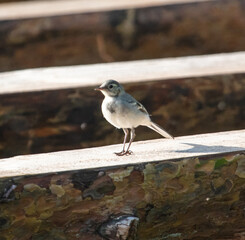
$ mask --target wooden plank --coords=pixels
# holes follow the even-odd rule
[[[160,139],[133,143],[132,148],[134,154],[124,157],[118,157],[113,153],[121,149],[122,145],[114,145],[102,147],[68,151],[56,152],[43,154],[27,155],[3,159],[0,160],[0,178],[27,175],[31,175],[67,171],[72,171],[80,169],[92,169],[124,165],[129,165],[143,163],[148,163],[160,160],[162,161],[205,156],[211,156],[215,154],[221,154],[245,151],[245,130],[238,131],[222,132],[206,134],[178,137],[174,140],[164,139]]]
[[[19,157],[0,160],[1,175],[10,177],[0,179],[0,235],[2,239],[34,240],[45,239],[63,239],[97,240],[110,239],[116,240],[127,239],[135,240],[164,239],[243,239],[244,233],[244,215],[245,203],[244,199],[245,169],[245,130],[241,131],[227,132],[194,136],[185,136],[172,141],[160,139],[153,141],[133,143],[134,155],[126,157],[117,157],[112,153],[122,146],[111,146],[81,150]]]
[[[209,54],[239,51],[245,51],[245,17],[242,6],[245,0],[237,0],[229,1],[219,0],[214,1],[175,5],[106,11],[49,17],[0,21],[0,34],[1,38],[0,53],[0,71],[6,71],[42,67],[75,65],[148,59]],[[19,11],[24,13],[29,11]]]
[[[108,79],[115,79],[122,83],[122,84],[132,82],[130,83],[144,82],[154,80],[163,80],[190,77],[207,76],[211,76],[226,74],[232,74],[245,73],[245,52],[237,52],[233,53],[228,53],[198,56],[184,57],[163,59],[147,60],[120,62],[115,63],[97,64],[76,66],[64,67],[58,67],[35,69],[31,69],[0,73],[1,83],[0,94],[17,93],[50,90],[54,90],[70,88],[89,87],[99,85],[104,81]]]
[[[96,0],[73,0],[69,1],[63,0],[56,1],[29,1],[25,2],[5,3],[0,5],[0,20],[9,20],[25,18],[32,18],[43,17],[84,13],[103,11],[116,10],[124,9],[141,8],[157,6],[168,5],[203,2],[212,1],[217,1],[215,0],[150,0],[137,0],[133,1],[129,0],[119,1],[108,0],[104,1]]]

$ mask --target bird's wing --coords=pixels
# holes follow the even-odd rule
[[[138,110],[142,112],[147,114],[148,115],[149,115],[147,111],[143,105],[137,101],[131,104],[135,104],[137,106]]]
[[[147,111],[144,106],[130,95],[129,94],[125,94],[124,98],[124,102],[125,101],[130,104],[130,105],[134,107],[140,111],[148,115],[149,115]]]

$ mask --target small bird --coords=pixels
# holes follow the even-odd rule
[[[102,92],[105,97],[102,103],[101,107],[104,118],[111,124],[120,130],[122,128],[125,134],[123,143],[123,147],[122,151],[114,154],[119,156],[128,155],[133,154],[129,149],[136,135],[135,132],[135,128],[141,125],[148,127],[155,131],[164,137],[173,139],[173,137],[157,124],[151,121],[150,116],[144,106],[135,99],[129,94],[125,92],[124,88],[118,82],[114,80],[108,80],[99,87],[94,89]],[[128,144],[127,150],[125,150],[126,141],[129,134],[129,128],[131,131],[130,136],[130,140]]]

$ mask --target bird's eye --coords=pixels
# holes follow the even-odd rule
[[[109,84],[109,89],[112,89],[113,87],[112,83],[110,86]]]

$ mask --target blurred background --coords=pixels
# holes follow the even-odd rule
[[[167,0],[150,1],[122,1],[123,5],[112,1],[87,0],[63,1],[59,0],[47,1],[31,1],[19,2],[12,0],[0,0],[0,72],[0,82],[4,72],[36,68],[79,65],[187,56],[245,51],[245,0],[174,1],[170,4]],[[0,158],[16,155],[74,149],[118,143],[122,142],[123,132],[114,128],[102,118],[100,107],[103,97],[90,87],[83,87],[41,91],[35,91],[0,94]],[[174,136],[232,130],[245,128],[245,62],[244,72],[211,76],[190,77],[134,83],[128,79],[125,89],[143,103],[153,116],[153,120],[163,127]],[[136,140],[159,138],[158,134],[148,129],[139,127],[136,132]]]

